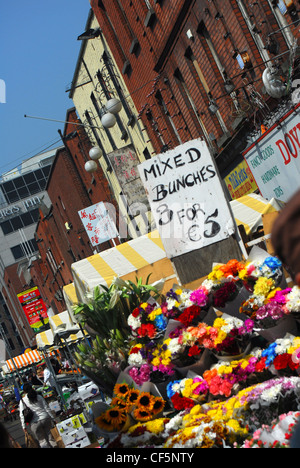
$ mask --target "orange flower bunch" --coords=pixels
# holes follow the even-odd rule
[[[233,277],[238,276],[239,271],[243,270],[245,267],[244,263],[240,262],[239,261],[235,259],[230,259],[226,264],[218,266],[219,270],[222,271],[224,276],[226,277],[233,276]]]

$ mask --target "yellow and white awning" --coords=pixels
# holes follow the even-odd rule
[[[75,291],[79,302],[85,302],[85,295],[89,292],[93,292],[94,288],[99,285],[103,285],[109,287],[115,277],[122,277],[167,257],[161,240],[157,231],[153,232],[107,250],[72,264],[72,271],[74,282]]]
[[[77,304],[78,300],[74,283],[71,283],[63,287],[63,295],[66,307],[70,317],[74,324],[76,321],[73,310],[73,306]]]
[[[249,194],[251,195],[246,195],[238,199],[230,201],[230,205],[235,219],[238,226],[240,225],[244,225],[246,233],[248,234],[256,232],[259,226],[263,226],[262,215],[268,213],[276,212],[281,210],[284,205],[284,203],[276,199],[266,200],[262,196],[255,194]]]

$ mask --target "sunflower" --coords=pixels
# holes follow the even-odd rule
[[[136,400],[135,405],[138,407],[142,407],[143,412],[145,410],[151,411],[153,408],[154,402],[154,398],[150,393],[146,392],[141,392],[137,399]]]
[[[152,411],[154,415],[159,414],[163,409],[165,405],[165,402],[163,398],[159,397],[155,397],[154,402],[153,408]]]
[[[114,392],[117,397],[120,398],[126,398],[129,392],[130,392],[130,388],[128,384],[124,383],[120,384],[116,384],[114,388]]]
[[[136,408],[133,413],[133,417],[138,421],[150,421],[153,415],[151,411],[145,408]]]
[[[123,398],[119,398],[117,395],[116,397],[112,398],[111,402],[111,406],[118,407],[120,409],[126,409],[127,407],[127,403]]]
[[[99,417],[95,419],[96,424],[101,428],[107,431],[111,432],[115,430],[121,430],[122,427],[126,421],[127,417],[127,413],[124,410],[117,407],[111,407],[100,416]]]
[[[131,389],[128,395],[127,396],[127,404],[131,405],[135,404],[137,399],[138,399],[140,392],[138,389]]]

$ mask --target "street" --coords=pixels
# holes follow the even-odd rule
[[[19,417],[17,417],[16,420],[3,422],[3,424],[6,429],[14,440],[20,444],[22,448],[26,448],[25,441],[24,433],[22,428],[21,425]]]

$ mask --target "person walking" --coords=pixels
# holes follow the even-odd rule
[[[53,426],[54,420],[53,415],[44,398],[35,391],[30,384],[26,383],[23,388],[25,395],[20,401],[19,408],[21,424],[26,435],[27,430],[23,412],[27,407],[32,411],[33,415],[32,419],[29,424],[31,432],[37,441],[39,442],[40,448],[56,448],[56,443],[50,431]]]

